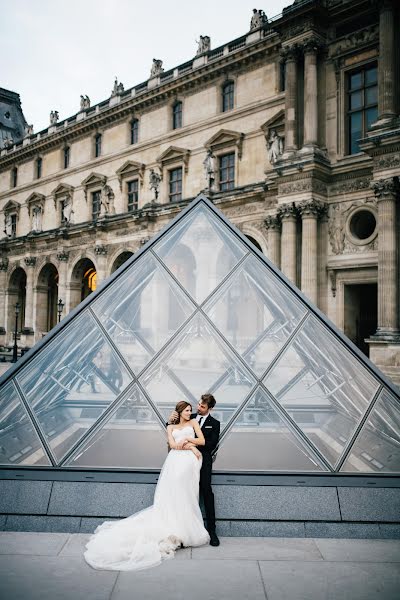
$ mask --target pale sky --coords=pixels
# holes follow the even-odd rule
[[[28,123],[33,123],[35,132],[48,127],[50,110],[59,110],[60,121],[79,111],[80,94],[87,94],[94,105],[110,96],[116,75],[127,89],[146,80],[149,76],[153,57],[162,60],[166,71],[191,59],[195,55],[200,34],[210,36],[212,49],[248,33],[253,8],[263,9],[269,18],[282,12],[282,8],[291,4],[293,0],[270,0],[264,5],[258,5],[252,0],[201,0],[195,3],[188,0],[155,0],[151,3],[137,0],[0,0],[0,86],[20,94],[23,112]]]

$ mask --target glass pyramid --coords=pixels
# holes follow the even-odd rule
[[[178,400],[187,399],[195,408],[201,393],[212,392],[218,401],[212,415],[221,421],[221,438],[213,471],[241,473],[400,473],[400,399],[398,390],[206,199],[202,194],[121,267],[0,379],[0,465],[114,470],[159,470],[167,453],[165,421]]]

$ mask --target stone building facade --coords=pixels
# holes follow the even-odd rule
[[[262,11],[255,11],[247,34],[213,50],[208,36],[201,36],[197,53],[185,63],[166,72],[160,59],[152,61],[149,80],[129,89],[116,80],[110,97],[94,107],[87,96],[81,96],[79,112],[63,120],[52,109],[49,128],[36,134],[26,125],[24,136],[0,150],[0,344],[11,344],[14,328],[16,302],[20,303],[20,346],[31,346],[57,322],[57,303],[61,298],[65,315],[202,191],[341,329],[393,380],[400,383],[399,285],[400,67],[400,11],[395,0],[308,0],[288,6],[279,17],[269,21]]]

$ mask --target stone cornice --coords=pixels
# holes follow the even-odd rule
[[[0,157],[0,172],[11,165],[21,163],[41,152],[63,145],[99,129],[124,120],[131,114],[145,108],[157,105],[178,94],[183,94],[194,86],[207,81],[211,84],[214,79],[219,77],[229,68],[247,64],[264,59],[265,55],[277,52],[279,43],[277,34],[271,33],[270,35],[252,43],[222,55],[217,59],[211,60],[206,64],[179,74],[177,78],[165,82],[161,79],[160,85],[151,89],[147,88],[143,91],[136,91],[132,97],[132,90],[127,90],[119,103],[110,107],[108,101],[91,108],[86,118],[77,121],[75,116],[68,118],[76,122],[68,123],[68,119],[56,125],[55,133],[49,134],[48,130],[40,132],[40,139],[31,138],[31,143],[27,144],[21,143]]]

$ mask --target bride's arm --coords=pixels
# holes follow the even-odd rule
[[[204,446],[205,444],[205,439],[197,420],[192,418],[191,423],[193,427],[197,436],[196,438],[188,438],[186,439],[185,444],[190,443],[188,444],[192,444],[196,446]]]
[[[168,443],[171,449],[181,449],[174,439],[174,438],[172,435],[173,427],[172,425],[168,425],[167,430],[168,439]]]

